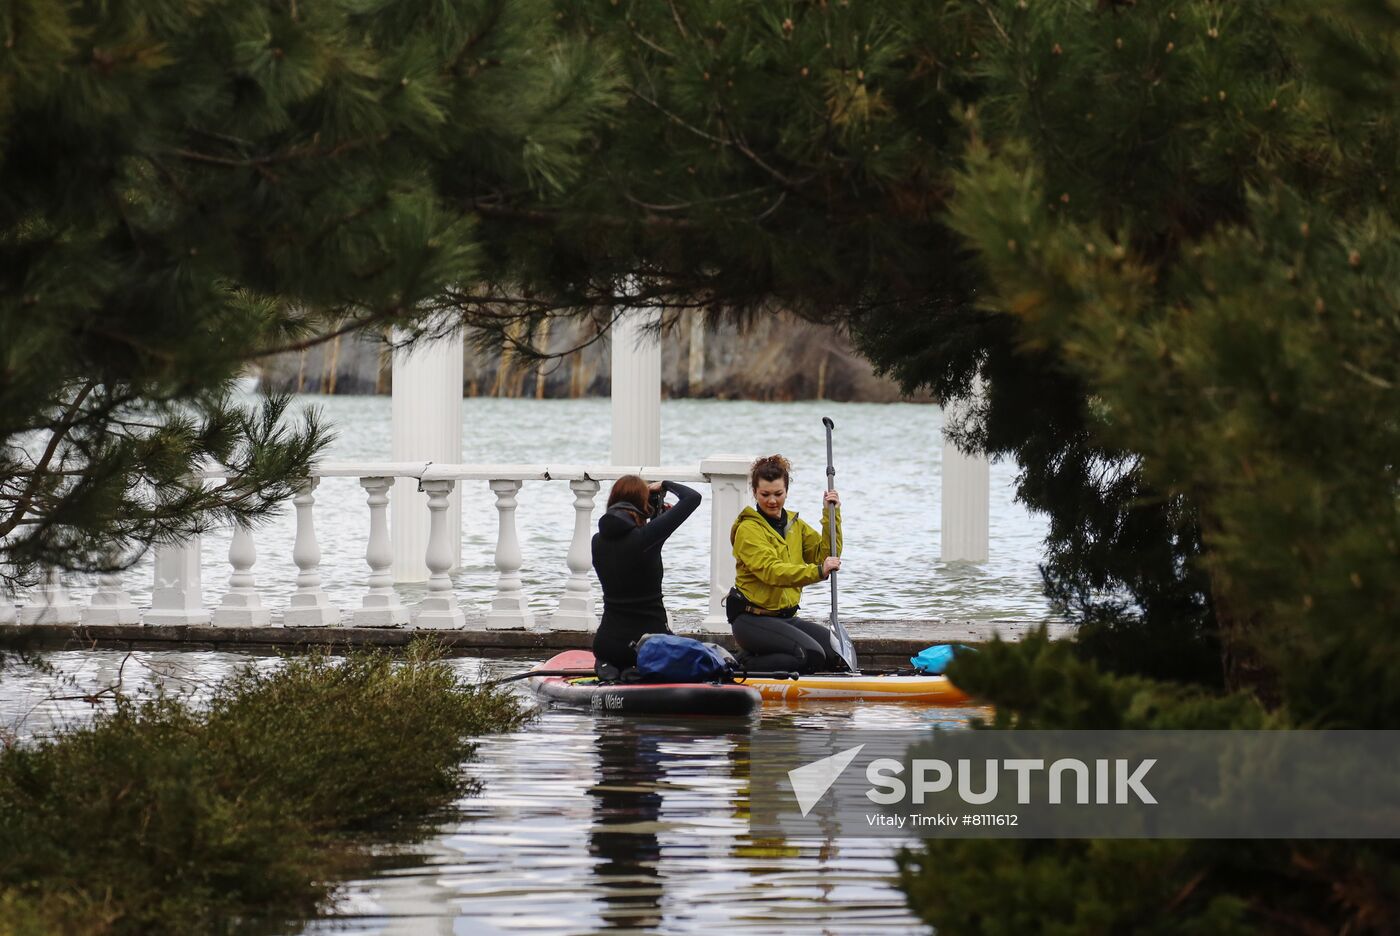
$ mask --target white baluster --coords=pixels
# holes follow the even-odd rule
[[[62,585],[57,570],[50,570],[45,577],[44,583],[33,590],[33,600],[21,610],[20,619],[23,624],[78,624],[81,616],[81,609],[68,595]]]
[[[252,571],[256,558],[256,549],[251,529],[240,523],[235,523],[228,553],[229,562],[233,569],[229,581],[229,588],[220,606],[213,614],[212,623],[216,626],[241,627],[254,627],[271,626],[271,611],[263,606]]]
[[[729,623],[724,608],[724,600],[734,582],[735,563],[729,536],[732,523],[742,509],[748,493],[748,470],[753,461],[751,457],[735,455],[716,455],[702,460],[701,471],[708,476],[711,486],[711,514],[710,585],[707,615],[703,624],[704,630],[728,633]]]
[[[352,614],[352,624],[358,627],[395,627],[410,623],[410,611],[401,604],[393,587],[392,563],[393,555],[387,519],[388,490],[394,483],[393,477],[361,477],[360,484],[366,490],[370,516],[370,531],[366,554],[366,560],[370,568],[367,593],[362,600],[362,606]]]
[[[123,585],[120,573],[113,571],[100,574],[98,581],[98,587],[94,592],[87,607],[82,611],[81,620],[84,625],[130,625],[139,624],[140,614]],[[111,557],[114,561],[118,556]]]
[[[152,605],[142,616],[143,624],[150,626],[202,625],[210,623],[211,613],[202,607],[202,588],[200,554],[200,537],[196,535],[177,544],[156,546],[154,561]]]
[[[551,628],[558,630],[593,630],[597,624],[591,577],[591,517],[595,497],[600,487],[599,482],[590,479],[570,480],[570,486],[575,495],[575,527],[567,559],[570,575],[558,608],[551,619]]]
[[[453,585],[448,573],[453,564],[454,552],[449,535],[447,516],[450,496],[456,483],[450,480],[423,480],[419,486],[427,495],[430,514],[429,531],[425,562],[429,570],[428,595],[418,604],[413,619],[414,626],[428,628],[455,629],[465,626],[465,615],[459,607],[453,594]]]
[[[315,502],[314,493],[320,479],[312,477],[292,500],[296,510],[296,535],[293,553],[293,559],[299,570],[296,591],[291,598],[284,616],[284,627],[310,627],[336,625],[339,621],[340,610],[332,605],[322,589],[319,569],[321,554],[314,527],[313,508]]]
[[[515,524],[516,496],[523,483],[518,480],[493,480],[488,483],[495,494],[498,513],[498,537],[495,561],[499,575],[497,590],[485,623],[486,629],[512,629],[529,628],[533,623],[533,616],[526,601],[519,572],[522,562]]]

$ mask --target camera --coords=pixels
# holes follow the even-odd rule
[[[650,516],[654,517],[659,516],[664,509],[665,495],[664,489],[660,489],[655,491],[650,492],[647,501]]]

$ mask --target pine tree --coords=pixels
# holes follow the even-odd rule
[[[30,582],[41,566],[91,570],[128,564],[151,542],[176,539],[210,522],[254,519],[291,492],[329,438],[313,416],[294,427],[283,419],[285,400],[248,408],[229,394],[229,380],[260,356],[372,325],[424,331],[484,284],[509,281],[518,254],[477,223],[474,201],[509,203],[566,185],[578,171],[599,119],[616,105],[608,58],[555,31],[547,3],[493,0],[406,5],[328,0],[130,0],[96,3],[13,0],[0,13],[0,497],[0,585]],[[196,480],[209,459],[230,468],[238,480],[213,489]]]
[[[984,376],[988,397],[961,436],[970,446],[1018,458],[1022,499],[1052,518],[1047,584],[1088,625],[1075,647],[1032,640],[956,663],[953,677],[996,705],[1003,728],[1391,727],[1397,716],[1397,452],[1396,196],[1399,11],[1393,2],[987,0],[941,3],[609,3],[575,8],[573,26],[621,48],[630,102],[601,149],[595,178],[569,195],[605,220],[589,242],[561,242],[570,269],[610,263],[663,289],[749,310],[777,300],[808,315],[846,320],[872,357],[907,384],[958,397]],[[1397,915],[1395,850],[1377,844],[942,842],[906,856],[905,883],[915,906],[943,932],[1238,932],[1277,928],[1382,932]]]

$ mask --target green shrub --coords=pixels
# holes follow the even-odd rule
[[[290,660],[273,672],[242,669],[219,686],[206,710],[162,694],[147,700],[124,699],[90,725],[39,743],[13,748],[0,757],[0,902],[0,933],[54,932],[100,933],[255,930],[313,913],[330,899],[335,880],[364,861],[364,846],[390,832],[403,837],[474,788],[461,766],[474,750],[472,735],[514,727],[525,717],[509,692],[464,684],[431,647],[414,646],[403,661],[382,652],[354,654],[340,661],[321,654]]]

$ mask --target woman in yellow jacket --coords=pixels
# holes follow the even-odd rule
[[[733,524],[730,537],[736,562],[735,584],[726,606],[735,640],[743,652],[743,662],[749,671],[843,671],[847,668],[827,627],[796,615],[802,587],[824,580],[841,566],[840,558],[831,554],[825,509],[820,533],[784,507],[790,482],[790,462],[779,454],[759,459],[751,466],[750,481],[757,508],[745,507]],[[825,492],[823,504],[836,504],[836,553],[841,551],[839,495],[833,490]]]

